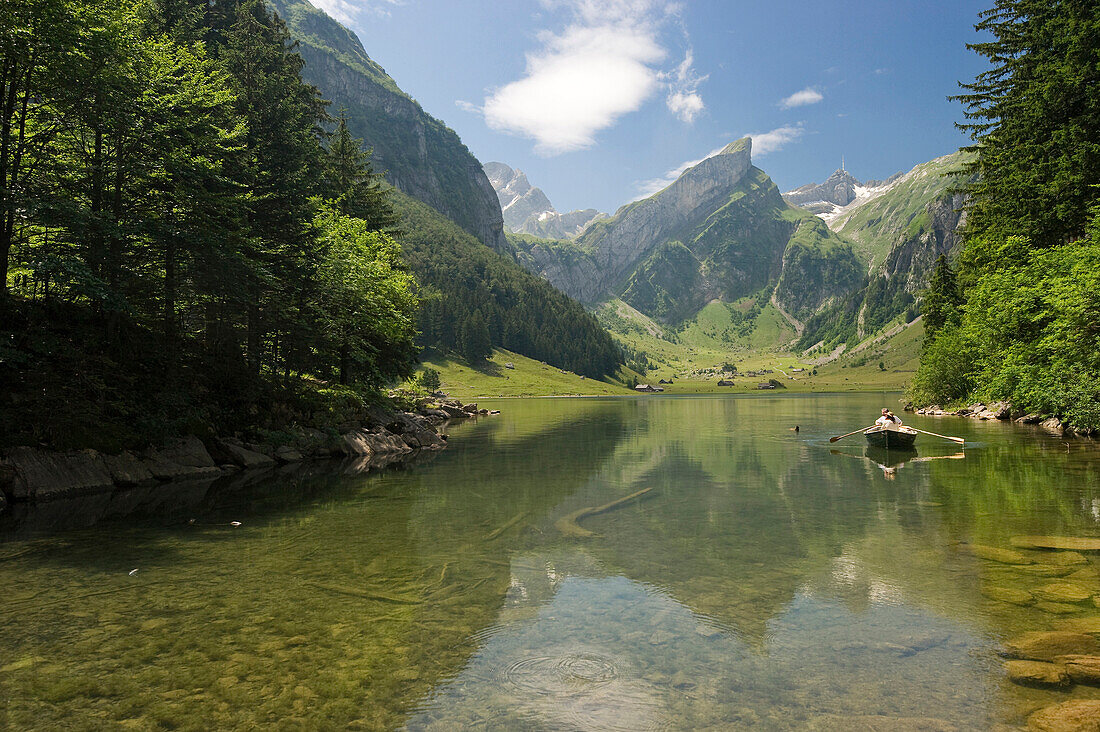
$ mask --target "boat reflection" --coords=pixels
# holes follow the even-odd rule
[[[895,479],[898,469],[910,463],[915,463],[946,459],[962,459],[966,456],[964,452],[959,452],[948,455],[919,456],[916,449],[891,449],[868,445],[862,455],[835,449],[829,450],[832,454],[867,460],[874,464],[883,471],[884,477],[888,480]]]

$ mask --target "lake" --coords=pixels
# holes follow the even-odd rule
[[[1040,689],[1010,683],[999,650],[1014,636],[1100,615],[1100,555],[1020,549],[1020,535],[1100,537],[1100,452],[1090,440],[1062,440],[1034,428],[972,420],[907,416],[915,427],[967,438],[966,448],[922,434],[915,455],[875,453],[858,434],[830,445],[827,438],[872,423],[882,406],[897,407],[899,395],[771,395],[500,400],[502,414],[451,427],[448,450],[401,467],[348,476],[338,463],[320,463],[208,484],[170,486],[35,506],[15,505],[0,520],[0,728],[23,729],[505,729],[969,729],[1021,724],[1035,709],[1070,699],[1100,699],[1100,688]],[[1082,588],[1081,598],[1049,598],[1051,583]]]

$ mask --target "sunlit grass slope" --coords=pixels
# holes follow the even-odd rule
[[[583,377],[506,350],[495,349],[491,358],[474,367],[457,357],[433,355],[426,356],[423,365],[440,371],[443,390],[453,397],[464,400],[491,397],[628,394],[632,391],[622,384],[606,382]],[[510,362],[515,368],[505,368]]]

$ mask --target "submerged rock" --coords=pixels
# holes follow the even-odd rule
[[[1039,732],[1100,732],[1100,701],[1092,700],[1074,700],[1046,707],[1032,714],[1028,719],[1029,729]]]
[[[1100,635],[1100,616],[1076,618],[1057,621],[1055,627],[1059,630],[1095,635]]]
[[[1034,565],[1020,566],[1016,567],[1019,571],[1042,577],[1062,577],[1073,572],[1073,568],[1066,566],[1058,566],[1046,564],[1032,564]]]
[[[1052,583],[1036,589],[1032,592],[1036,598],[1053,602],[1074,603],[1084,602],[1090,599],[1093,593],[1089,590],[1073,583],[1063,582],[1059,583]]]
[[[1065,667],[1058,664],[1038,661],[1022,660],[1012,660],[1005,663],[1006,676],[1014,683],[1027,686],[1050,687],[1063,688],[1071,685],[1071,679]]]
[[[1034,598],[1031,593],[1025,590],[1004,587],[992,586],[987,586],[982,588],[981,593],[986,597],[998,601],[1016,605],[1025,606],[1034,603]]]
[[[1080,612],[1080,607],[1076,605],[1052,601],[1042,600],[1035,603],[1034,607],[1049,614],[1062,615],[1068,615]]]
[[[1100,640],[1091,635],[1067,631],[1032,631],[1012,639],[1005,644],[1003,656],[1028,660],[1051,661],[1062,655],[1085,655],[1100,654]]]
[[[1020,565],[1026,565],[1034,563],[1033,559],[1024,555],[1019,552],[1007,549],[978,544],[972,544],[967,546],[974,555],[986,560],[1007,564]]]
[[[1088,560],[1085,556],[1075,551],[1053,552],[1043,558],[1047,563],[1060,566],[1069,566],[1087,564]]]
[[[1095,686],[1100,685],[1100,656],[1090,655],[1069,655],[1058,658],[1058,662],[1064,665],[1069,677],[1076,683]]]
[[[1017,548],[1034,549],[1044,549],[1063,550],[1081,552],[1100,552],[1100,538],[1090,537],[1043,536],[1015,536],[1009,542]]]

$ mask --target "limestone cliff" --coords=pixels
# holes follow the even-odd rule
[[[377,63],[369,57],[355,34],[304,0],[269,0],[270,4],[286,22],[292,36],[300,42],[299,51],[305,62],[302,77],[319,88],[323,97],[331,101],[333,112],[346,108],[350,131],[374,149],[373,161],[375,169],[386,174],[386,180],[405,193],[429,205],[495,250],[507,251],[498,199],[479,163],[454,132],[443,123],[425,112],[416,101],[404,93]]]

